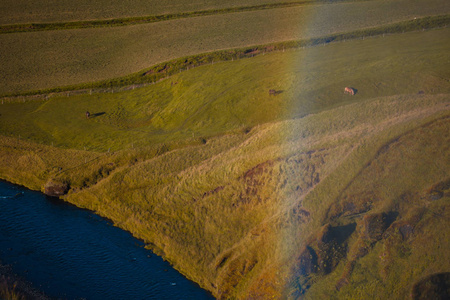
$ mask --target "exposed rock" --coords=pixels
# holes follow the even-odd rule
[[[44,188],[44,193],[49,196],[54,197],[59,197],[64,195],[68,192],[69,188],[69,186],[67,183],[59,182],[53,180],[49,180],[46,184]]]
[[[329,243],[333,241],[334,241],[340,244],[344,243],[356,229],[356,223],[350,223],[350,224],[339,226],[334,226],[334,227],[329,224],[325,225],[322,230],[318,237],[319,244],[320,243]]]
[[[415,231],[415,227],[417,223],[421,219],[416,216],[417,215],[413,215],[406,219],[403,218],[395,222],[387,229],[383,235],[383,238],[386,239],[391,237],[395,239],[400,239],[403,241],[407,241],[413,238],[414,236]],[[419,215],[423,215],[422,214],[419,210]]]

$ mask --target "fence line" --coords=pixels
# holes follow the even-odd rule
[[[309,39],[310,43],[309,45],[301,45],[289,47],[276,48],[276,44],[250,47],[246,48],[248,50],[253,50],[246,53],[234,53],[230,56],[224,59],[215,61],[213,59],[209,62],[205,62],[197,64],[190,64],[186,66],[186,69],[182,68],[172,74],[167,75],[154,81],[139,83],[135,83],[127,85],[107,87],[89,88],[39,94],[29,95],[6,96],[0,97],[1,101],[1,104],[8,103],[13,103],[37,100],[47,100],[51,98],[64,96],[68,97],[72,96],[92,94],[114,93],[132,90],[155,84],[170,78],[173,75],[198,67],[219,62],[231,61],[248,58],[252,58],[256,56],[263,55],[267,52],[284,52],[290,50],[297,50],[301,49],[327,45],[327,44],[343,42],[354,40],[371,38],[384,37],[396,34],[401,34],[436,29],[440,29],[447,28],[447,25],[437,27],[417,29],[417,30],[387,33],[371,34],[361,36],[327,41],[326,38],[314,38]],[[322,39],[326,40],[320,41]]]

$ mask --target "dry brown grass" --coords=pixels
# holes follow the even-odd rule
[[[4,0],[1,7],[0,14],[0,24],[12,24],[33,22],[34,23],[89,20],[98,19],[105,19],[142,16],[157,15],[173,13],[179,13],[204,10],[230,8],[231,7],[249,6],[273,3],[281,3],[298,2],[298,0],[229,0],[225,2],[218,0],[212,0],[197,2],[182,0],[157,0],[159,1],[134,0],[125,2],[117,0],[107,1],[102,0],[93,2],[84,0],[75,2],[65,0],[61,1],[55,0],[49,0],[36,2]]]
[[[386,24],[422,16],[444,14],[450,12],[450,8],[438,0],[427,1],[423,0],[411,2],[404,1],[368,1],[288,8],[203,17],[124,27],[9,34],[0,35],[0,54],[3,62],[0,66],[2,77],[0,84],[0,93],[19,92],[95,81],[123,76],[140,71],[155,64],[179,57],[223,49],[320,36],[337,32],[342,32]]]

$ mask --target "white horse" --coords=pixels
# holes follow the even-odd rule
[[[345,87],[344,89],[344,93],[347,94],[353,95],[355,94],[355,90],[353,88],[349,87]]]

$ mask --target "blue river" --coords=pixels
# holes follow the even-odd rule
[[[143,243],[104,219],[87,210],[83,210],[57,199],[48,198],[41,193],[0,181],[0,259],[3,264],[11,265],[14,272],[28,280],[51,297],[66,299],[214,299],[210,293],[202,289],[195,283],[188,280],[166,262],[145,248]]]

